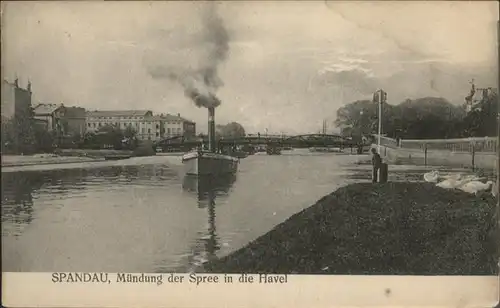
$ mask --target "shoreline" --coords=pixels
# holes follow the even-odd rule
[[[488,191],[476,196],[456,190],[446,190],[429,183],[398,183],[391,182],[383,184],[361,183],[347,185],[325,196],[309,207],[293,215],[267,233],[228,255],[205,264],[203,271],[211,273],[245,273],[371,275],[497,275],[497,250],[498,232],[496,216],[496,200]]]
[[[24,161],[15,161],[5,162],[3,156],[2,159],[1,168],[12,167],[34,166],[41,165],[56,165],[76,163],[93,162],[105,161],[104,157],[100,158],[82,157],[69,157],[63,156],[53,157],[39,158],[37,157],[21,156],[29,158]]]

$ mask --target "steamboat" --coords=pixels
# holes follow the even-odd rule
[[[238,158],[220,153],[216,150],[215,131],[215,107],[211,107],[207,109],[209,113],[208,128],[208,150],[202,149],[196,149],[186,153],[182,156],[182,160],[184,167],[184,171],[185,175],[196,176],[218,176],[223,175],[234,174],[238,171],[239,160]]]

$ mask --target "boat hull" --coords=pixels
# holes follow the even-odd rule
[[[330,153],[340,153],[342,152],[340,148],[321,147],[314,147],[309,149],[311,153],[312,152]]]
[[[238,168],[239,159],[231,156],[216,153],[206,152],[190,152],[183,155],[182,160],[184,167],[184,173],[187,175],[193,175],[200,176],[232,174],[236,173]]]

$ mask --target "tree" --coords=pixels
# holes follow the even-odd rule
[[[36,141],[35,145],[37,151],[46,152],[51,152],[54,148],[54,143],[56,139],[56,135],[54,132],[50,132],[45,129],[41,127],[35,127],[34,132],[35,139]]]
[[[132,126],[127,126],[123,132],[124,142],[126,147],[130,149],[134,149],[137,148],[139,142],[136,135],[137,135],[137,133],[134,128],[130,127]]]
[[[345,105],[337,110],[337,117],[335,121],[336,126],[342,128],[341,131],[344,135],[356,138],[359,138],[363,135],[374,133],[376,133],[378,129],[378,104],[368,100],[361,100]],[[384,103],[382,107],[383,113],[383,127],[388,127],[392,118],[393,106]]]
[[[409,99],[397,105],[382,104],[382,133],[392,138],[421,139],[427,139],[454,138],[464,136],[464,129],[467,125],[464,124],[465,111],[462,107],[454,105],[442,98],[428,97],[412,100]],[[366,100],[364,101],[358,101],[345,105],[337,111],[336,125],[340,127],[343,135],[352,137],[356,139],[363,135],[378,132],[378,104]],[[477,119],[473,120],[475,116],[470,116],[470,121],[475,121],[480,124],[484,116],[476,115]],[[490,119],[488,123],[493,123]]]
[[[224,125],[217,125],[216,128],[216,134],[220,139],[220,137],[225,138],[237,138],[246,136],[245,130],[242,125],[236,122],[231,122],[231,123]]]
[[[34,131],[35,127],[34,120],[34,112],[30,105],[25,108],[16,110],[14,117],[10,119],[2,118],[2,151],[8,150],[6,151],[13,153],[29,153],[35,151],[35,136]]]

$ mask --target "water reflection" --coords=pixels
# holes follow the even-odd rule
[[[6,221],[12,223],[18,230],[32,222],[33,218],[33,191],[40,189],[44,183],[44,178],[43,174],[36,173],[27,175],[28,174],[14,173],[2,173],[1,188],[2,203],[1,210],[1,220],[3,225]],[[20,232],[11,232],[17,236]]]
[[[142,165],[138,166],[116,166],[94,169],[62,169],[39,171],[9,172],[2,172],[1,187],[1,208],[2,236],[6,235],[19,236],[27,225],[31,224],[36,216],[33,209],[35,204],[53,207],[57,200],[81,198],[87,198],[89,190],[96,191],[108,191],[130,185],[140,185],[157,186],[178,180],[177,172],[163,165]]]
[[[219,177],[198,177],[186,175],[183,181],[183,190],[197,194],[197,201],[198,208],[207,208],[207,215],[208,219],[207,230],[199,231],[199,237],[192,248],[193,253],[189,258],[190,270],[193,271],[200,269],[203,264],[216,258],[217,251],[220,250],[219,239],[216,230],[216,217],[215,208],[217,195],[227,195],[237,179],[236,175],[230,175]]]

